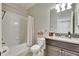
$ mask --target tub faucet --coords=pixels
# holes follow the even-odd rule
[[[4,41],[3,43],[3,37],[2,40],[2,45],[6,44],[5,43]]]

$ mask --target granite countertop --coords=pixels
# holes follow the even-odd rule
[[[44,38],[51,40],[55,40],[65,42],[77,44],[79,44],[79,38],[71,38],[58,36],[47,36]]]

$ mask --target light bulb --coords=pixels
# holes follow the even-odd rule
[[[60,9],[57,9],[57,12],[60,12]]]
[[[65,9],[66,4],[64,3],[61,4],[62,11],[66,10]]]
[[[67,5],[67,9],[70,9],[71,8],[71,4],[73,3],[68,3]]]
[[[57,12],[60,12],[60,5],[58,4],[57,3],[56,8]]]

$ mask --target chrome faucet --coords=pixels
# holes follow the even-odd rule
[[[71,34],[72,33],[68,32],[68,37],[71,38]]]

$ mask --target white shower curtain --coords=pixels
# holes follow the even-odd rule
[[[28,46],[32,46],[34,38],[34,18],[32,16],[28,16],[27,25],[27,44]]]

